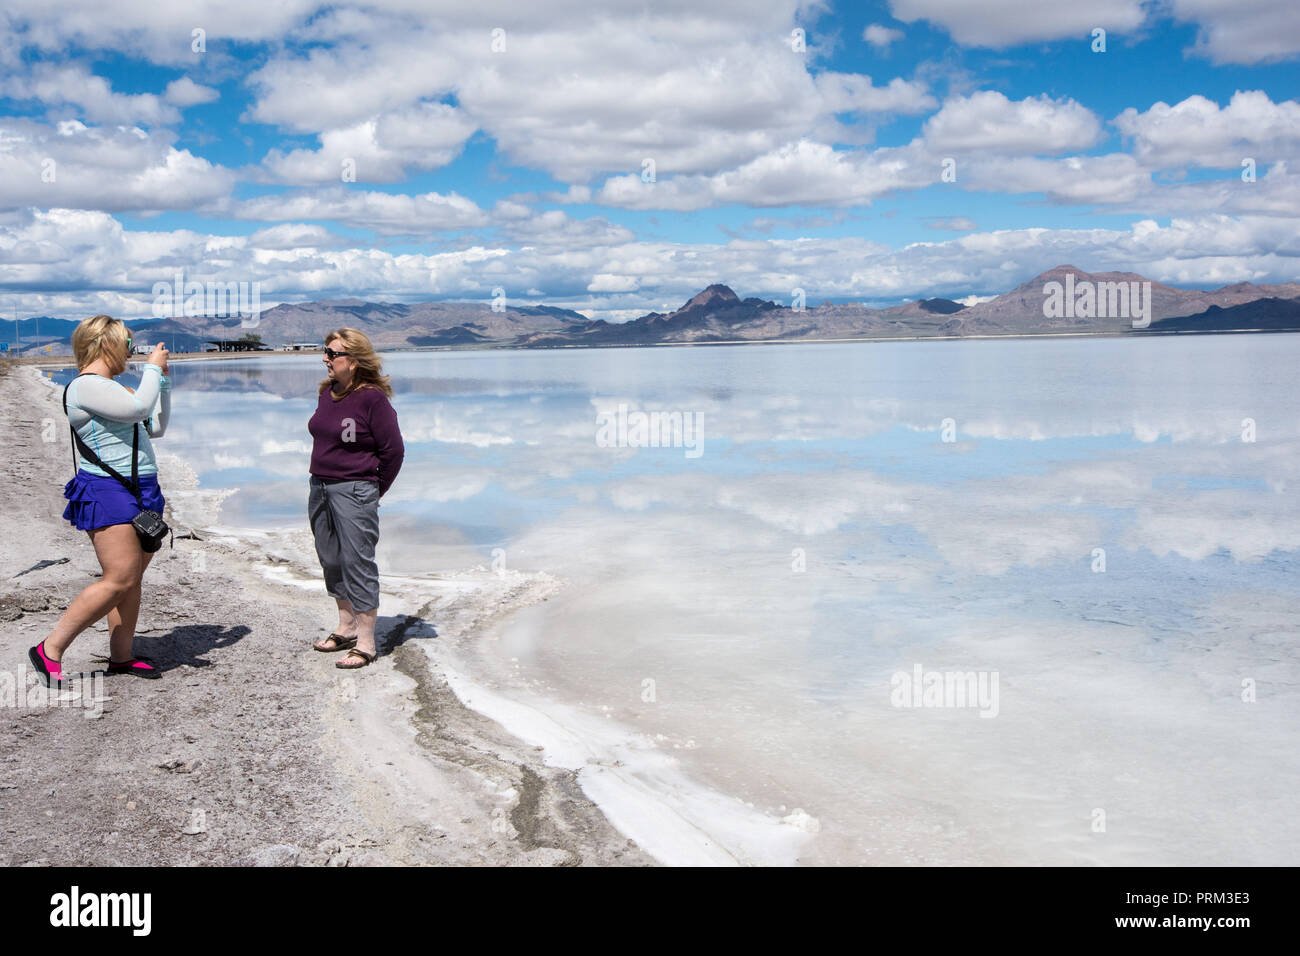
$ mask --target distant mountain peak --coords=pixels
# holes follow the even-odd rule
[[[1078,277],[1086,277],[1091,274],[1074,266],[1066,264],[1055,267],[1044,272],[1032,279],[1028,280],[1029,283],[1036,283],[1042,280],[1058,279],[1067,274],[1071,273]]]
[[[936,314],[952,314],[963,310],[967,307],[949,299],[936,297],[934,298],[918,300],[917,305],[923,311]]]
[[[711,284],[706,288],[688,301],[679,311],[684,311],[698,307],[725,305],[739,302],[740,300],[736,293],[729,287],[723,284]]]

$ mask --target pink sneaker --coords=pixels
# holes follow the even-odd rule
[[[41,678],[43,684],[47,687],[62,687],[63,677],[60,662],[49,659],[45,654],[42,642],[29,650],[29,657],[36,671]]]
[[[148,679],[156,679],[161,677],[161,671],[152,664],[149,658],[141,657],[134,657],[126,662],[114,662],[109,659],[106,674],[129,674]]]

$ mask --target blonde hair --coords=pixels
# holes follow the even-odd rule
[[[75,363],[79,371],[102,357],[107,357],[113,366],[118,356],[125,356],[128,331],[124,323],[120,320],[101,314],[84,320],[76,328],[72,336],[72,342]]]
[[[346,354],[357,362],[351,391],[368,386],[378,388],[390,399],[394,396],[389,377],[382,374],[382,363],[367,336],[361,331],[346,327],[328,333],[324,338],[323,344],[328,348],[329,343],[337,339],[343,341]],[[320,382],[318,388],[318,395],[332,385],[331,379],[327,377]]]

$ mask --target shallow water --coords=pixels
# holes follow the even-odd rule
[[[385,357],[408,450],[403,472],[382,505],[381,569],[410,575],[477,564],[555,574],[567,584],[554,600],[518,613],[463,666],[510,698],[530,701],[636,772],[637,752],[660,759],[642,778],[696,807],[695,823],[727,845],[725,805],[682,790],[699,784],[798,835],[803,860],[851,863],[1297,863],[1300,833],[1292,814],[1300,775],[1300,673],[1296,650],[1300,402],[1294,384],[1300,336],[1247,335],[1126,340],[1079,339],[401,354]],[[205,488],[239,487],[221,508],[223,526],[305,531],[307,426],[322,373],[319,357],[283,356],[175,366],[172,426],[158,447],[188,459]],[[632,447],[598,417],[673,412],[701,428],[674,447]],[[972,673],[985,699],[911,695],[901,682],[920,673]],[[782,856],[738,839],[732,855],[751,861]]]

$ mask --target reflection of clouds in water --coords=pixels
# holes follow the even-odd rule
[[[851,523],[907,527],[919,531],[952,566],[982,574],[1001,574],[1014,565],[1031,565],[1068,560],[1087,554],[1100,535],[1096,518],[1086,514],[1045,511],[1030,498],[994,483],[977,494],[881,480],[863,472],[823,472],[807,474],[760,474],[740,480],[720,480],[715,476],[680,475],[662,479],[635,479],[610,489],[609,499],[616,508],[643,511],[652,505],[689,500],[707,505],[694,516],[707,529],[713,507],[739,512],[771,527],[798,536],[817,536],[840,531]]]
[[[1090,437],[1127,436],[1140,443],[1151,444],[1166,438],[1176,443],[1191,442],[1240,442],[1242,432],[1241,421],[1249,415],[1224,411],[1217,409],[1207,409],[1201,414],[1169,411],[1147,412],[1143,416],[1118,414],[1107,418],[1038,421],[1028,420],[979,420],[957,423],[958,434],[981,438],[1041,441],[1051,439]],[[918,427],[920,431],[938,430],[932,427]],[[1274,429],[1274,437],[1283,437],[1283,433]]]
[[[897,592],[933,591],[935,576],[942,571],[942,564],[914,555],[906,561],[876,559],[871,554],[855,555],[852,559],[837,559],[836,570],[846,578],[846,592],[857,598],[870,597],[882,590]],[[817,570],[817,556],[810,563],[810,570]]]
[[[248,440],[230,439],[213,440],[201,438],[184,441],[178,437],[167,445],[173,453],[181,454],[196,472],[202,476],[214,471],[229,469],[253,469],[271,478],[307,478],[310,456],[310,447],[299,448],[296,442],[279,443],[273,440],[258,443],[258,453],[240,454],[232,449],[248,446]],[[167,438],[173,437],[169,428]]]
[[[1256,560],[1276,549],[1292,551],[1300,547],[1300,514],[1293,496],[1242,488],[1203,490],[1156,487],[1152,477],[1165,473],[1229,478],[1271,467],[1297,468],[1293,456],[1279,448],[1232,453],[1217,449],[1176,449],[1164,446],[1136,455],[1128,454],[1101,464],[1070,464],[1040,476],[1017,475],[993,481],[981,480],[963,484],[954,499],[964,507],[940,515],[947,528],[923,520],[916,522],[946,553],[945,538],[957,537],[967,548],[979,535],[967,516],[985,516],[994,539],[1004,538],[1010,525],[1015,528],[1009,537],[1021,539],[1022,547],[1006,542],[1006,554],[1032,559],[1013,563],[1033,564],[1055,553],[1061,557],[1086,556],[1093,547],[1103,543],[1101,527],[1079,514],[1071,521],[1062,506],[1130,512],[1119,516],[1121,543],[1128,549],[1146,548],[1159,556],[1170,552],[1199,560],[1224,548],[1237,560]],[[1029,537],[1036,534],[1051,542],[1051,547],[1035,546]]]
[[[281,525],[290,521],[306,526],[308,483],[306,475],[296,475],[289,479],[279,479],[245,483],[239,487],[238,492],[223,499],[219,521],[224,525],[255,528],[273,524]]]
[[[408,414],[399,419],[404,443],[434,442],[471,445],[478,448],[485,448],[495,445],[512,445],[518,440],[511,435],[501,433],[512,429],[514,422],[506,412],[507,406],[497,405],[490,408],[478,404],[467,407],[457,406],[448,407],[436,406],[415,416]]]
[[[236,468],[250,468],[255,466],[255,459],[250,455],[230,455],[219,451],[213,453],[211,457],[212,466],[219,469]]]
[[[1106,537],[1096,517],[1072,508],[1130,509],[1120,537],[1123,547],[1202,558],[1223,548],[1240,560],[1255,560],[1275,549],[1300,548],[1300,517],[1284,489],[1296,486],[1300,466],[1290,448],[1277,442],[1222,444],[1206,447],[1158,444],[1092,461],[1063,463],[1041,476],[1019,474],[943,485],[891,480],[864,470],[828,469],[836,455],[824,451],[810,457],[794,452],[784,460],[796,468],[817,461],[818,471],[767,471],[740,477],[687,471],[649,476],[635,472],[656,467],[668,450],[596,447],[591,422],[572,427],[576,435],[539,422],[533,432],[553,439],[528,446],[513,445],[508,457],[479,462],[411,446],[403,474],[384,501],[389,504],[470,500],[495,483],[512,495],[556,494],[542,484],[583,473],[619,511],[643,511],[656,505],[699,512],[697,520],[707,521],[710,507],[738,512],[779,530],[802,535],[829,534],[854,521],[914,527],[952,566],[982,574],[1000,574],[1017,565],[1035,565],[1086,557]],[[257,456],[234,451],[246,438],[208,434],[187,454],[198,470],[253,468],[286,478],[306,475],[309,445],[303,440],[261,439]],[[511,440],[480,431],[474,422],[452,424],[439,415],[426,432],[409,428],[407,441],[459,442],[478,451],[493,451]],[[1153,474],[1202,477],[1261,476],[1272,490],[1153,488]],[[754,466],[770,468],[784,458],[768,444]],[[588,502],[596,497],[586,484],[557,490],[563,496],[580,493]],[[963,450],[950,444],[945,454]],[[604,477],[619,468],[618,478]]]
[[[594,416],[590,420],[576,421],[566,421],[554,424],[549,428],[548,435],[553,439],[569,439],[577,443],[593,443],[598,430],[598,425]]]
[[[1200,410],[1154,408],[1138,411],[1118,409],[1109,414],[1098,414],[1096,409],[1016,408],[1000,414],[956,404],[898,407],[897,402],[886,414],[856,409],[830,398],[803,401],[802,406],[773,416],[760,408],[717,410],[707,419],[720,436],[733,441],[809,440],[868,437],[899,427],[922,433],[941,433],[943,420],[952,417],[958,438],[1046,441],[1054,439],[1120,437],[1147,444],[1167,438],[1175,442],[1240,442],[1243,418],[1266,422],[1271,438],[1294,438],[1300,436],[1300,429],[1294,421],[1261,419],[1262,410],[1242,408],[1230,410],[1208,404]]]
[[[1085,559],[1109,537],[1093,510],[1128,511],[1133,515],[1121,518],[1123,547],[1202,558],[1224,548],[1238,560],[1260,559],[1275,549],[1300,549],[1300,511],[1290,495],[1244,489],[1180,490],[1153,487],[1153,469],[1205,475],[1233,474],[1247,456],[1256,461],[1247,471],[1274,466],[1295,472],[1296,461],[1282,449],[1250,450],[1242,453],[1217,449],[1155,450],[1104,462],[1070,463],[1041,476],[1017,475],[941,487],[883,479],[863,470],[757,474],[740,479],[691,474],[631,478],[607,485],[606,497],[617,510],[644,511],[658,505],[698,508],[697,520],[708,523],[710,507],[736,511],[791,534],[815,536],[834,532],[854,523],[909,527],[921,533],[952,566],[982,574],[1002,574],[1015,565],[1032,566]]]
[[[439,369],[491,373],[408,383],[397,403],[409,457],[385,503],[416,511],[421,503],[476,502],[475,521],[494,509],[528,513],[527,501],[607,503],[618,513],[687,513],[703,530],[724,513],[745,516],[751,523],[729,521],[724,533],[748,540],[760,527],[792,536],[849,535],[869,526],[913,530],[932,557],[958,569],[998,576],[1013,567],[1082,560],[1101,544],[1200,558],[1224,549],[1241,561],[1300,546],[1296,512],[1282,493],[1297,483],[1296,416],[1271,411],[1290,407],[1284,377],[1257,377],[1251,361],[1223,364],[1221,353],[1252,348],[1247,341],[1211,343],[1060,343],[832,348],[614,353],[447,354],[435,362]],[[310,445],[305,426],[314,403],[307,399],[221,392],[219,416],[202,414],[211,401],[190,391],[169,432],[200,470],[251,468],[286,478],[305,476]],[[622,404],[634,409],[700,412],[711,447],[702,459],[687,462],[673,449],[603,448],[596,444],[597,416]],[[1197,486],[1196,481],[1258,478],[1271,491]],[[1240,420],[1248,416],[1259,421],[1260,442],[1240,443]],[[958,443],[939,442],[940,423],[949,416],[956,420]],[[1240,379],[1206,379],[1209,367],[1238,369]],[[396,356],[389,371],[400,376],[405,359]],[[422,376],[437,372],[411,358]]]
[[[259,453],[265,455],[285,453],[310,454],[311,448],[307,441],[299,439],[281,441],[271,438],[262,440],[260,444]]]
[[[381,531],[376,553],[382,574],[423,574],[444,569],[463,568],[487,560],[486,548],[458,528],[445,524],[431,523],[418,514],[391,509],[388,504],[391,493],[384,497],[380,510]]]
[[[984,521],[957,523],[951,510],[934,515],[933,519],[917,521],[915,527],[927,535],[953,566],[985,575],[999,575],[1016,565],[1031,566],[1069,561],[1087,554],[1090,546],[1098,540],[1099,529],[1096,520],[1086,517],[1061,514],[1047,514],[1021,509],[991,511]]]
[[[1221,490],[1182,495],[1168,500],[1155,501],[1142,505],[1124,540],[1127,547],[1145,547],[1157,555],[1172,553],[1197,561],[1224,549],[1237,561],[1259,561],[1275,550],[1293,551],[1300,547],[1300,516],[1293,495]]]
[[[689,664],[692,680],[711,674],[722,680],[736,655],[754,656],[808,641],[821,587],[812,575],[792,572],[791,550],[800,540],[753,523],[737,513],[717,512],[702,520],[698,514],[667,510],[649,515],[599,512],[584,507],[572,509],[515,537],[506,549],[510,567],[553,572],[574,584],[558,600],[583,611],[572,623],[590,629],[588,650],[609,665],[615,660],[652,654],[661,679],[668,674],[674,654],[660,652],[678,641],[695,647],[713,646],[718,652],[708,660]],[[814,569],[823,558],[820,553],[811,559]],[[765,639],[780,634],[780,644]]]
[[[400,502],[432,501],[436,502],[465,501],[482,493],[487,487],[487,480],[473,470],[460,468],[450,472],[442,470],[428,474],[406,476],[405,467],[382,500],[384,508]]]
[[[904,497],[911,492],[903,486],[874,480],[866,474],[821,473],[813,475],[781,474],[758,475],[740,482],[728,481],[716,486],[714,500],[717,505],[746,513],[770,525],[803,535],[814,535],[834,530],[856,516],[879,521],[887,504],[910,508]]]
[[[542,414],[519,415],[519,402],[462,402],[434,407],[407,401],[401,409],[403,431],[409,440],[462,442],[479,445],[502,443],[542,444],[571,439],[577,444],[593,441],[599,416],[615,414],[621,404],[635,411],[676,411],[701,415],[706,437],[737,443],[863,439],[900,427],[919,432],[939,434],[944,418],[954,418],[958,438],[1020,439],[1037,441],[1089,437],[1119,437],[1146,444],[1166,439],[1176,442],[1240,442],[1243,418],[1253,418],[1270,438],[1300,437],[1300,422],[1268,419],[1263,401],[1259,407],[1232,407],[1204,397],[1188,406],[1132,408],[1120,403],[1073,406],[1049,399],[945,402],[922,398],[906,403],[896,398],[866,400],[816,392],[721,401],[706,388],[688,388],[680,392],[639,395],[633,392],[611,392],[589,395],[579,404],[570,396],[530,396],[529,407]]]

